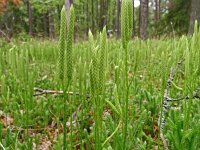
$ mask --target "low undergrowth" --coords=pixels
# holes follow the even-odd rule
[[[63,143],[63,107],[62,94],[56,93],[61,89],[57,82],[57,78],[56,64],[58,56],[57,48],[57,42],[51,41],[38,42],[36,39],[28,42],[22,43],[14,42],[9,44],[3,45],[0,51],[1,55],[0,75],[1,79],[0,83],[1,87],[0,108],[0,139],[1,147],[12,149],[31,149],[45,147],[49,149],[60,149]],[[164,93],[171,67],[174,67],[179,60],[185,57],[186,50],[190,53],[195,50],[195,59],[191,55],[189,68],[195,71],[195,75],[192,71],[186,76],[184,61],[175,78],[174,83],[183,89],[181,91],[174,86],[171,87],[170,94],[173,97],[179,97],[190,94],[199,86],[199,61],[197,57],[199,48],[198,40],[193,44],[194,38],[183,37],[179,39],[169,40],[148,40],[145,42],[136,39],[129,44],[128,49],[128,70],[129,86],[128,109],[127,140],[126,149],[150,149],[157,148],[162,149],[163,145],[159,135],[159,131],[158,120]],[[70,87],[70,92],[79,93],[70,95],[71,100],[66,102],[68,108],[70,101],[71,110],[67,109],[67,142],[68,144],[72,135],[72,149],[94,149],[95,143],[95,108],[93,104],[94,99],[90,97],[91,95],[90,86],[90,75],[91,45],[88,41],[74,45],[73,50],[73,72],[72,83]],[[109,40],[107,47],[107,61],[105,85],[105,90],[103,98],[100,95],[100,99],[105,102],[102,112],[101,131],[101,136],[100,145],[105,144],[100,148],[109,149],[117,149],[123,146],[123,119],[121,115],[124,94],[123,59],[122,51],[120,42],[115,40]],[[199,100],[187,99],[171,103],[169,111],[167,114],[165,127],[163,131],[171,149],[191,149],[199,147],[199,117]],[[54,90],[53,92],[39,95],[37,90],[33,88],[40,88],[44,90]],[[73,118],[72,134],[70,134],[70,111],[72,112]],[[186,118],[189,105],[190,110],[187,122]],[[187,87],[185,81],[188,77]],[[108,139],[113,133],[112,137]]]

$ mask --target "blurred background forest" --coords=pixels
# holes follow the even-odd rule
[[[146,39],[149,37],[157,38],[165,36],[179,36],[183,34],[192,34],[193,32],[194,21],[196,20],[200,21],[200,0],[133,0],[134,8],[134,20],[133,37],[137,36],[142,39]],[[56,38],[59,34],[60,13],[64,0],[0,0],[0,36],[9,39],[13,37],[20,37],[24,38],[32,36],[39,37]],[[76,20],[75,21],[75,39],[86,39],[89,28],[94,34],[97,32],[102,30],[105,25],[107,26],[107,35],[115,37],[120,37],[120,28],[121,0],[65,0],[65,5],[67,3],[74,4]]]

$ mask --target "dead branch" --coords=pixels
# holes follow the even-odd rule
[[[62,90],[45,90],[40,88],[36,88],[35,86],[34,90],[36,93],[32,96],[38,96],[48,94],[56,96],[56,95],[60,95],[64,93]],[[79,96],[81,94],[78,92],[67,92],[65,93],[71,95],[75,95]],[[90,97],[87,93],[86,98],[90,98]]]
[[[166,139],[165,138],[163,134],[163,132],[161,132],[160,135],[161,138],[164,146],[165,150],[169,150]]]
[[[11,42],[11,39],[1,30],[0,29],[0,33],[4,36],[7,41],[7,42]]]

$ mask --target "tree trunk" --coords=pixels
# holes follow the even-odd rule
[[[33,33],[32,28],[33,30],[32,25],[33,27],[32,18],[32,10],[31,5],[29,0],[27,0],[27,7],[29,22],[28,20],[29,24],[29,35],[31,35],[32,37]]]
[[[44,29],[45,36],[48,36],[49,38],[49,12],[47,9],[47,12],[43,14],[43,17]]]
[[[55,32],[54,23],[54,19],[52,13],[49,13],[49,36],[50,38],[54,38],[55,36]]]
[[[107,11],[106,4],[106,0],[100,0],[100,24],[99,25],[100,31],[102,31],[104,26],[106,25],[106,19]]]
[[[97,29],[100,23],[98,22],[100,22],[99,19],[100,19],[99,14],[99,0],[95,0],[96,2],[96,23]]]
[[[93,34],[95,29],[93,28],[95,28],[95,24],[94,11],[94,0],[92,0],[92,32]]]
[[[160,20],[160,0],[155,0],[155,20],[157,24]]]
[[[120,23],[121,9],[121,0],[117,0],[117,15],[116,24],[117,34],[117,38],[121,37],[120,36]]]
[[[66,18],[66,28],[67,30],[65,31],[69,31],[68,30],[67,26],[68,28],[69,15],[70,7],[73,3],[73,0],[65,0],[65,3],[66,15],[67,13]]]
[[[139,19],[140,17],[139,22],[139,37],[144,40],[146,40],[148,37],[147,29],[148,25],[148,2],[150,1],[146,0],[140,0],[140,7],[139,16],[140,14]]]
[[[116,31],[115,33],[116,29],[116,22],[117,18],[115,17],[116,15],[116,11],[117,13],[116,9],[117,5],[116,0],[115,0],[114,7],[112,15],[113,17],[112,16],[113,19],[112,24],[113,34],[116,35]]]
[[[191,0],[191,6],[190,15],[190,19],[188,33],[190,35],[192,35],[194,31],[194,23],[196,19],[200,24],[200,0]]]
[[[86,10],[87,14],[86,18],[87,16],[86,21],[86,27],[87,25],[86,30],[86,35],[87,35],[90,27],[89,26],[90,19],[89,8],[89,2],[90,1],[86,0],[87,4],[86,5]]]

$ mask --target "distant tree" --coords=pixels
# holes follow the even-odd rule
[[[160,0],[155,0],[155,20],[157,24],[160,20]]]
[[[33,26],[32,19],[32,9],[31,4],[29,0],[27,0],[27,7],[29,22],[29,35],[33,35],[33,29],[32,31]]]
[[[146,40],[148,37],[147,29],[148,25],[148,6],[149,0],[140,0],[140,4],[139,19],[139,37],[144,40]]]
[[[189,26],[188,33],[190,35],[192,35],[194,31],[194,23],[196,19],[200,24],[200,0],[191,0],[190,16]]]
[[[67,13],[66,18],[67,25],[68,27],[69,15],[70,6],[73,4],[74,0],[65,0],[65,4],[66,12]],[[67,28],[67,27],[66,26],[66,28]]]
[[[117,0],[117,15],[116,24],[117,34],[117,38],[121,37],[120,36],[120,23],[121,9],[121,0]]]
[[[10,1],[8,0],[0,0],[0,15],[2,15],[6,10],[7,6]],[[19,5],[23,2],[20,0],[11,0],[11,3],[15,6],[21,6]]]
[[[94,7],[94,3],[95,5],[94,0],[92,0],[92,6],[91,7],[92,11],[91,9],[92,15],[91,13],[92,17],[92,31],[94,34],[95,28],[95,20]]]
[[[19,22],[22,22],[22,26],[24,22],[22,21],[21,20],[23,15],[19,14],[22,12],[18,9],[20,5],[21,7],[22,1],[20,0],[0,0],[0,30],[4,30],[8,37],[12,37],[14,33],[14,29],[15,25],[18,29],[22,29],[24,27],[19,25]]]
[[[114,31],[115,27],[116,17],[116,0],[107,0],[107,8],[106,23],[106,27],[109,31],[110,29]]]
[[[49,10],[45,10],[47,11],[44,11],[43,16],[43,23],[45,36],[49,36]]]
[[[1,0],[0,3],[0,15],[1,15],[5,12],[6,8],[7,2],[6,0]]]
[[[88,34],[90,23],[90,19],[89,6],[89,0],[86,0],[87,4],[86,5],[86,10],[87,14],[86,23],[87,25],[86,30],[86,34]]]
[[[164,18],[164,22],[165,20],[166,24],[161,26],[161,27],[165,26],[166,28],[166,33],[169,32],[173,32],[179,35],[181,35],[188,32],[189,20],[190,0],[170,0],[167,6],[168,7],[167,9]]]
[[[106,21],[107,11],[107,0],[100,0],[100,18],[99,27],[100,31],[102,31],[104,26],[106,25]]]

